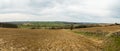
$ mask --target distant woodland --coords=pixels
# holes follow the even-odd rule
[[[5,23],[0,23],[0,27],[3,28],[17,28],[19,27],[15,24]]]

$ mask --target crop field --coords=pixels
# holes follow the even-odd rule
[[[56,27],[59,28],[69,28],[70,26],[71,25],[67,23],[57,22],[31,22],[29,23],[30,22],[26,23],[18,24],[18,27],[21,28],[28,28],[41,29],[50,29],[51,27],[51,29]]]
[[[88,39],[83,36],[78,35],[74,33],[69,30],[63,30],[65,29],[59,30],[50,30],[44,29],[46,30],[33,29],[35,30],[29,29],[16,29],[8,28],[10,29],[4,28],[0,28],[0,50],[3,51],[89,51],[87,50],[92,51],[99,51],[100,49],[96,42],[92,41],[93,40]]]
[[[119,51],[120,49],[120,42],[119,37],[120,39],[119,35],[120,33],[119,31],[120,27],[118,26],[109,26],[105,27],[100,27],[84,28],[76,29],[72,30],[66,29],[29,29],[13,28],[0,28],[0,51]]]
[[[80,28],[80,29],[75,29],[75,30],[73,30],[75,33],[82,34],[82,35],[87,35],[88,37],[91,37],[92,36],[92,38],[94,37],[95,38],[97,37],[97,38],[100,38],[100,39],[102,38],[103,40],[105,35],[106,36],[106,35],[120,30],[120,26],[91,27],[91,28]],[[89,35],[89,36],[88,35]]]

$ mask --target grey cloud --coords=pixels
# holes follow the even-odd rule
[[[45,20],[43,19],[48,20],[60,20],[58,19],[63,20],[63,18],[65,22],[65,20],[68,21],[76,21],[80,22],[84,21],[83,22],[87,21],[90,22],[88,21],[93,22],[104,22],[104,21],[108,22],[112,22],[113,21],[109,21],[115,19],[116,21],[116,18],[119,19],[120,7],[119,3],[110,7],[111,8],[107,8],[105,7],[108,7],[103,5],[99,7],[98,8],[97,3],[98,5],[102,5],[99,3],[100,4],[98,4],[96,0],[90,0],[92,1],[86,0],[0,0],[0,14],[4,15],[5,16],[4,14],[19,13],[21,14],[19,15],[24,14],[26,14],[26,16],[30,15],[34,15],[35,17],[36,18],[31,17],[30,20],[43,20],[41,19]],[[108,13],[106,10],[105,10],[106,9],[109,11]],[[100,8],[105,8],[104,10]],[[109,20],[104,20],[108,18]],[[109,0],[111,1],[113,1],[113,0]],[[103,1],[105,0],[100,0]],[[52,19],[47,19],[50,18]],[[106,0],[108,1],[110,1],[108,0]],[[106,5],[108,5],[107,3]],[[104,16],[101,16],[102,15]]]
[[[31,0],[29,4],[29,6],[33,7],[34,8],[43,8],[48,7],[52,7],[53,3],[49,0],[40,1],[32,0]]]

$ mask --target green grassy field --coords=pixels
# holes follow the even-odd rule
[[[109,26],[107,27],[100,27],[86,28],[76,29],[72,31],[80,35],[82,35],[90,39],[92,39],[99,43],[99,41],[102,49],[102,51],[119,51],[120,49],[120,30],[119,32],[120,28],[119,26]],[[99,30],[99,31],[98,32],[98,30]],[[100,32],[100,30],[101,30],[101,31]]]
[[[61,23],[55,22],[34,22],[30,23],[26,23],[18,25],[20,29],[21,28],[34,28],[38,29],[45,28],[56,28],[54,27],[59,28],[68,28],[72,25],[70,24]]]

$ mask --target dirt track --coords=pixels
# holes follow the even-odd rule
[[[6,29],[0,28],[0,50],[3,51],[100,51],[100,49],[96,42],[93,41],[89,39],[82,36],[76,34],[68,30],[38,30],[22,29]]]

